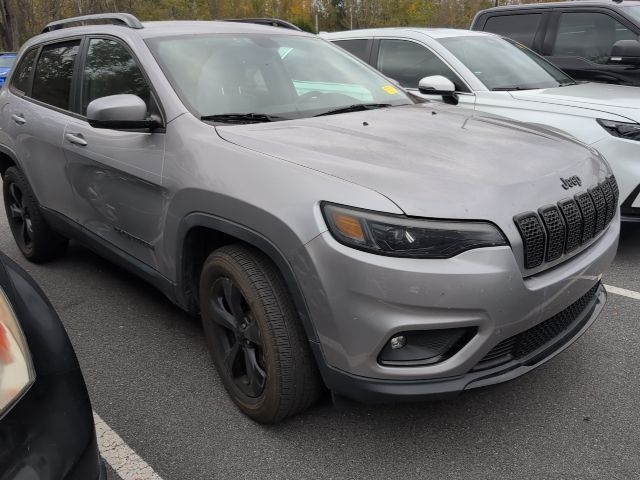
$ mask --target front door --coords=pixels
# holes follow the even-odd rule
[[[156,247],[162,236],[164,206],[166,198],[162,184],[162,171],[165,147],[165,134],[161,132],[137,131],[123,131],[92,128],[85,119],[77,118],[69,122],[64,133],[63,147],[67,155],[69,176],[76,198],[76,216],[85,229],[153,268],[157,268]],[[87,106],[92,100],[115,94],[135,94],[147,103],[149,114],[158,112],[157,104],[142,70],[126,46],[118,41],[108,38],[91,38],[87,43],[86,57],[82,69],[80,83],[79,110],[82,115],[86,115]]]

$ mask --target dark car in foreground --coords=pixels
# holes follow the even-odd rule
[[[0,52],[0,87],[3,86],[10,71],[15,61],[16,57],[16,53],[10,52]]]
[[[473,20],[471,29],[491,32],[511,38],[527,46],[543,56],[577,80],[640,86],[640,41],[640,1],[573,1],[503,6],[480,11]]]
[[[106,480],[106,472],[99,455],[90,400],[73,348],[55,311],[43,293],[25,271],[0,253],[0,480]]]

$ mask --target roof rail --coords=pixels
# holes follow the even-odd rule
[[[278,27],[290,29],[298,31],[303,31],[299,27],[291,23],[284,20],[273,18],[245,18],[241,19],[226,19],[227,22],[250,23]]]
[[[105,23],[110,23],[114,25],[120,25],[135,29],[142,29],[143,27],[142,23],[133,15],[126,13],[105,13],[74,17],[49,23],[44,28],[41,33],[45,33],[74,26],[79,23],[83,25],[89,22]]]

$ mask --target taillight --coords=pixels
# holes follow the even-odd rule
[[[29,351],[23,334],[14,312],[5,294],[0,289],[0,418],[23,394],[35,380],[35,375]]]

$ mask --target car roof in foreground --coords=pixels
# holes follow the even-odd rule
[[[220,34],[255,34],[313,36],[311,34],[290,29],[250,23],[217,21],[178,21],[160,21],[142,22],[143,28],[133,28],[119,25],[105,24],[98,24],[69,27],[56,30],[38,35],[29,40],[26,45],[75,36],[88,35],[110,34],[120,37],[131,37],[136,36],[144,39],[185,35]]]
[[[495,7],[483,10],[484,12],[488,11],[513,10],[517,10],[527,8],[546,8],[569,7],[579,8],[586,6],[612,7],[616,8],[640,5],[640,1],[629,1],[627,0],[619,3],[612,0],[608,1],[596,0],[579,0],[575,1],[568,1],[544,3],[531,3],[507,5]]]

